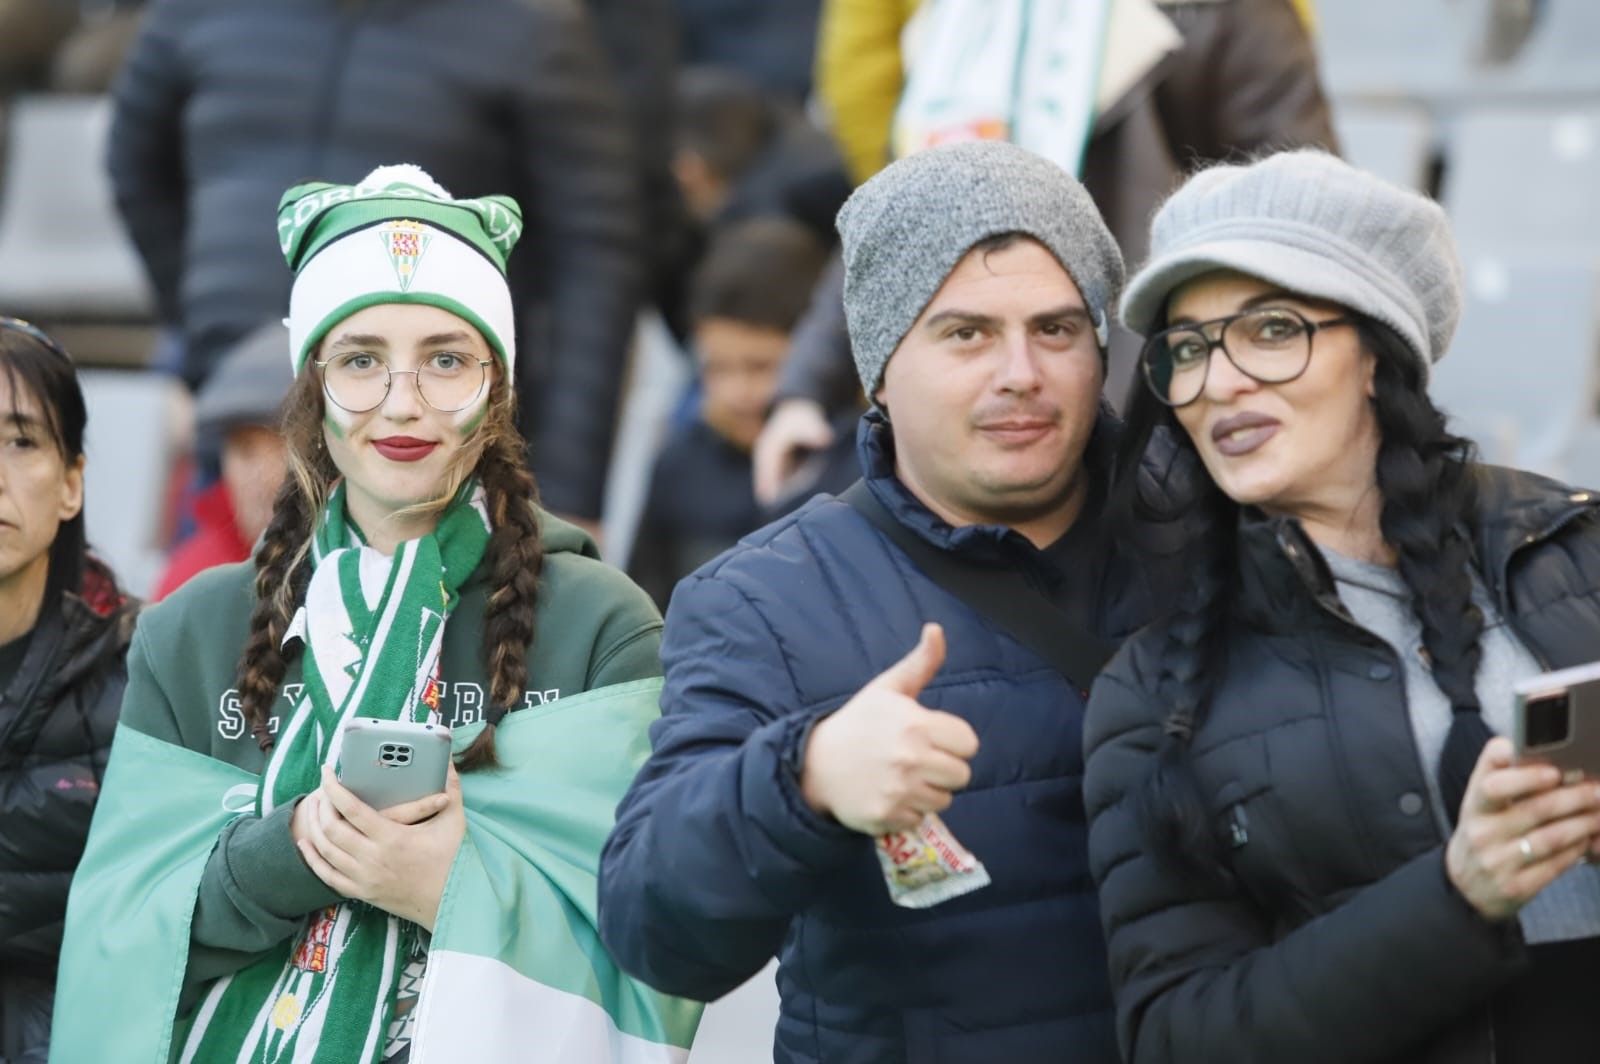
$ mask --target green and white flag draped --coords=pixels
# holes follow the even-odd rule
[[[413,1064],[582,1061],[587,1064],[682,1064],[702,1006],[658,994],[618,971],[598,938],[596,911],[598,857],[620,797],[649,752],[648,727],[658,714],[659,679],[602,688],[506,715],[496,733],[500,770],[466,773],[462,778],[468,830],[449,877],[434,931],[412,1044]],[[121,725],[90,837],[70,898],[50,1059],[63,1064],[91,1061],[162,1062],[178,1058],[195,1017],[176,1017],[199,878],[217,838],[260,776]],[[342,1064],[342,1059],[302,1045],[299,1059]],[[483,725],[455,729],[457,750],[469,743]]]
[[[293,627],[305,639],[304,694],[288,718],[262,777],[123,727],[119,731],[91,836],[71,897],[61,985],[52,1051],[54,1060],[325,1061],[367,1064],[379,1058],[414,926],[356,901],[310,916],[300,934],[253,964],[213,984],[197,1009],[180,1023],[175,1015],[199,877],[224,823],[241,810],[240,792],[253,792],[257,816],[317,787],[322,764],[337,764],[343,722],[354,716],[424,719],[430,708],[445,619],[489,541],[481,490],[468,484],[429,536],[399,545],[392,558],[364,546],[345,519],[342,488],[334,493],[317,534],[306,605]],[[437,917],[413,1038],[411,1059],[681,1061],[700,1011],[635,985],[612,966],[595,932],[595,881],[599,853],[618,800],[648,751],[646,729],[656,713],[657,680],[591,692],[506,716],[497,733],[500,770],[469,774],[462,782],[469,825]],[[482,727],[457,729],[457,749]],[[107,1011],[138,1013],[108,1022]]]
[[[292,629],[304,638],[304,692],[288,718],[267,764],[254,810],[260,817],[318,787],[322,765],[337,767],[345,722],[355,717],[427,720],[446,617],[456,601],[458,589],[481,561],[490,533],[481,486],[465,484],[429,535],[398,544],[392,556],[365,545],[345,513],[345,485],[339,483],[324,509],[312,548],[313,575]],[[301,1042],[329,1060],[371,1064],[381,1057],[401,975],[419,930],[414,925],[357,901],[312,916],[295,941],[213,986],[202,1003],[179,1060],[298,1060]]]

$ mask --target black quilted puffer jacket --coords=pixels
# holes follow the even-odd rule
[[[45,609],[30,641],[21,669],[0,696],[0,1062],[44,1062],[48,1044],[56,967],[70,882],[85,842],[118,715],[126,677],[124,662],[139,604],[118,594],[106,573],[92,569],[82,595],[68,595],[57,609]]]
[[[1195,776],[1228,856],[1229,882],[1209,885],[1161,860],[1142,844],[1136,801],[1161,742],[1171,698],[1161,679],[1164,636],[1153,627],[1129,640],[1093,687],[1086,732],[1090,863],[1099,887],[1122,1050],[1129,1063],[1486,1064],[1506,1059],[1497,1048],[1497,1002],[1538,974],[1515,926],[1481,919],[1450,883],[1408,712],[1403,664],[1389,644],[1356,624],[1344,610],[1324,561],[1296,521],[1255,517],[1240,521],[1240,584],[1226,644],[1226,663],[1190,746]],[[1600,659],[1600,496],[1526,473],[1480,466],[1475,558],[1484,586],[1516,637],[1549,669]],[[1587,1002],[1590,990],[1574,985],[1571,1002]],[[1591,1048],[1573,1047],[1571,1060],[1592,1059]]]

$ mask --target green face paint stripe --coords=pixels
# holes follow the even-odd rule
[[[460,431],[463,437],[467,436],[474,432],[483,422],[486,417],[488,406],[486,402],[480,408],[477,414],[469,421],[461,427]]]
[[[346,438],[344,431],[335,418],[329,413],[325,411],[324,420],[324,426],[332,432],[335,437],[341,440]]]

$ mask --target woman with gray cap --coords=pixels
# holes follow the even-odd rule
[[[1459,267],[1444,213],[1433,203],[1313,151],[1200,172],[1154,218],[1152,255],[1121,303],[1125,322],[1147,336],[1112,498],[1121,516],[1183,521],[1189,588],[1164,618],[1129,641],[1097,682],[1088,712],[1086,795],[1123,1050],[1129,1061],[1565,1061],[1600,1034],[1600,1014],[1583,1001],[1600,947],[1600,872],[1585,862],[1600,835],[1600,787],[1511,757],[1512,685],[1543,671],[1600,657],[1600,546],[1594,497],[1530,474],[1480,465],[1425,393],[1430,366],[1446,352],[1460,309]],[[1166,481],[1131,474],[1160,454]]]

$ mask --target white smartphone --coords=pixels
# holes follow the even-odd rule
[[[357,716],[345,724],[337,775],[343,785],[374,809],[383,809],[444,791],[451,748],[451,732],[446,726]]]

